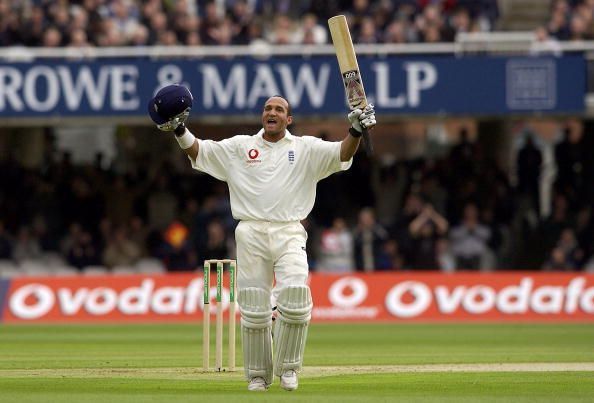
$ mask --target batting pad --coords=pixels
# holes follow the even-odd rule
[[[279,312],[275,326],[275,333],[274,375],[281,376],[284,371],[291,369],[298,371],[301,369],[306,341],[308,327],[311,315],[313,304],[309,286],[301,285],[299,286],[289,286],[281,290],[277,299],[277,308]]]
[[[249,380],[255,377],[263,377],[268,385],[272,383],[272,337],[271,333],[272,327],[272,312],[270,300],[270,293],[263,289],[251,287],[239,290],[238,300],[241,317],[242,340],[243,348],[245,376]]]

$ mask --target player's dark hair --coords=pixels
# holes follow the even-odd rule
[[[287,116],[291,116],[292,114],[292,108],[290,103],[287,98],[283,97],[285,96],[279,95],[277,94],[270,97],[278,97],[283,99],[287,102],[288,108],[287,112]]]

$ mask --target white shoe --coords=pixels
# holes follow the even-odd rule
[[[255,377],[250,380],[250,381],[248,385],[248,390],[251,391],[267,391],[269,385],[267,385],[265,379],[261,377]]]
[[[284,390],[291,391],[296,390],[298,387],[298,381],[297,374],[295,370],[287,370],[281,375],[280,380],[280,385]]]

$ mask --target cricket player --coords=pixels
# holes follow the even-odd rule
[[[289,392],[298,388],[297,374],[302,365],[308,327],[313,305],[310,289],[307,284],[308,268],[305,246],[307,234],[300,221],[307,217],[314,205],[317,182],[338,171],[347,170],[358,147],[363,130],[375,127],[376,121],[373,105],[350,112],[347,117],[351,125],[348,135],[340,142],[329,142],[310,136],[297,137],[287,130],[293,119],[288,101],[281,96],[272,96],[265,102],[261,117],[262,129],[254,135],[239,135],[220,141],[198,139],[184,126],[192,105],[192,94],[182,85],[169,85],[160,90],[148,104],[149,114],[160,130],[175,132],[175,138],[190,160],[192,167],[228,183],[232,214],[239,222],[235,232],[238,270],[237,279],[245,373],[250,391],[266,391],[276,376],[280,378],[280,386]],[[271,297],[273,294],[278,312],[273,333],[273,316]]]

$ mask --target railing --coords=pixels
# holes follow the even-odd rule
[[[288,45],[282,46],[262,44],[243,46],[164,46],[142,47],[115,47],[57,48],[36,48],[16,47],[0,48],[0,59],[18,62],[32,61],[37,58],[121,58],[128,57],[137,58],[141,57],[152,58],[177,57],[184,58],[221,57],[240,57],[245,56],[265,58],[275,56],[300,55],[306,57],[310,55],[327,55],[334,54],[334,49],[332,45]],[[439,43],[437,44],[394,44],[360,45],[356,46],[357,53],[361,55],[370,54],[419,54],[452,53],[456,50],[453,43]]]
[[[0,48],[0,60],[12,62],[21,62],[32,61],[38,58],[121,58],[127,57],[138,58],[158,58],[171,57],[190,58],[242,56],[260,57],[265,58],[274,56],[301,55],[305,57],[309,55],[325,55],[334,54],[333,45],[270,45],[263,42],[251,45],[241,46],[156,46],[124,47],[30,48],[19,46]],[[532,32],[480,32],[458,34],[455,43],[421,43],[357,45],[356,50],[359,55],[404,54],[438,54],[493,53],[517,52],[530,53],[534,48],[538,49],[539,43]],[[560,52],[594,52],[594,41],[581,41],[577,42],[558,42]]]

